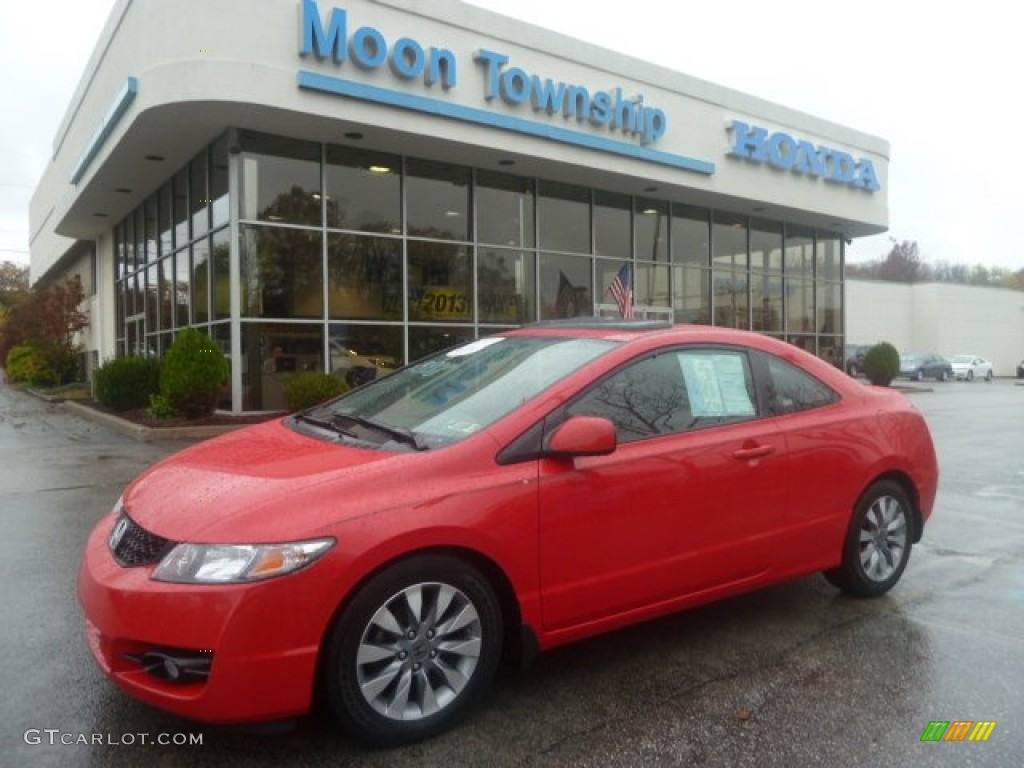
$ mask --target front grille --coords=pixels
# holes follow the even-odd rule
[[[108,545],[118,563],[123,566],[132,567],[156,564],[175,546],[174,542],[151,533],[143,528],[122,512],[115,524],[108,541]]]

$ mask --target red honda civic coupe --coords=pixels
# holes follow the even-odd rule
[[[534,653],[675,611],[816,572],[852,596],[879,596],[897,584],[934,505],[938,472],[933,443],[922,415],[897,391],[865,385],[796,347],[758,334],[708,327],[580,320],[525,328],[475,340],[418,362],[315,408],[198,444],[151,467],[132,483],[88,541],[78,587],[89,644],[100,666],[123,690],[153,705],[200,721],[233,723],[292,717],[310,711],[317,691],[351,735],[373,744],[398,745],[436,734],[464,716],[490,687],[502,657]]]

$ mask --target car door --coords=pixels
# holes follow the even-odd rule
[[[684,347],[640,358],[602,379],[552,417],[548,429],[571,415],[603,416],[615,424],[620,445],[608,456],[541,460],[539,560],[545,630],[555,631],[756,577],[767,569],[771,557],[763,535],[785,502],[788,482],[787,458],[773,420],[759,416],[747,353],[734,349]]]

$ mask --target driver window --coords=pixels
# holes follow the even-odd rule
[[[744,354],[728,350],[698,349],[658,353],[633,363],[600,381],[565,409],[568,416],[583,415],[607,418],[615,425],[618,441],[622,443],[709,426],[746,420],[757,416],[748,361]]]

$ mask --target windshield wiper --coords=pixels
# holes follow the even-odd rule
[[[303,413],[296,413],[294,418],[317,427],[350,437],[355,437],[352,433],[342,428],[332,420],[327,420],[319,418]]]
[[[418,451],[428,450],[428,446],[422,443],[416,434],[409,430],[388,424],[366,417],[349,414],[335,414],[331,419],[337,429],[337,420],[345,420],[387,434],[401,442],[411,446]]]

